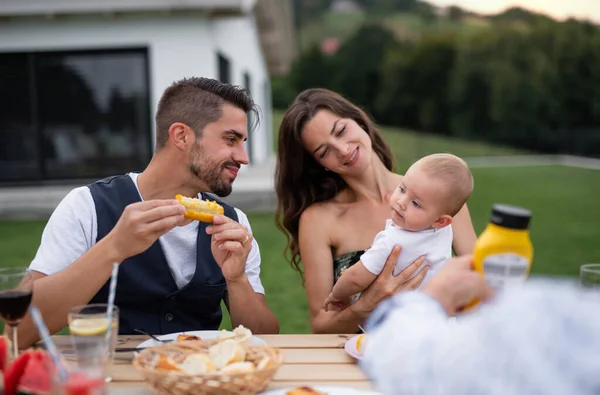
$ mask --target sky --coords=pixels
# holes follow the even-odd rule
[[[518,6],[538,12],[547,14],[556,19],[562,20],[570,17],[574,17],[580,19],[587,19],[600,24],[600,0],[428,0],[428,2],[441,6],[456,5],[469,10],[481,13],[496,13],[512,6]]]

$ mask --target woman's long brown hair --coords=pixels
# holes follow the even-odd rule
[[[330,200],[347,185],[338,174],[325,170],[303,146],[301,136],[304,125],[313,118],[319,110],[327,110],[343,118],[353,119],[370,137],[374,151],[389,170],[394,171],[394,159],[390,149],[373,123],[365,112],[340,95],[327,89],[313,88],[300,93],[285,113],[279,130],[277,160],[275,179],[278,204],[276,215],[276,226],[286,234],[287,244],[284,254],[294,269],[298,271],[303,278],[299,248],[299,223],[301,214],[313,203]]]

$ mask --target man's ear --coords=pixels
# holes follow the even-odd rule
[[[171,125],[168,131],[169,137],[169,141],[176,147],[182,150],[186,150],[195,141],[191,138],[195,137],[190,127],[180,122],[176,122]]]
[[[451,224],[452,222],[452,217],[448,215],[442,215],[433,223],[432,227],[435,229],[440,229],[445,227]]]

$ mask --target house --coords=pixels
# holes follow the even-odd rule
[[[297,50],[289,0],[4,0],[0,4],[0,162],[0,194],[10,188],[33,186],[73,186],[110,175],[143,169],[152,155],[154,136],[153,115],[162,91],[174,81],[189,76],[210,77],[249,88],[261,112],[260,126],[249,135],[247,146],[251,164],[244,170],[249,175],[256,168],[273,165],[270,74],[286,73]]]

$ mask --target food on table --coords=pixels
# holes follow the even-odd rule
[[[203,200],[196,198],[185,197],[177,193],[176,198],[186,209],[184,213],[185,218],[212,223],[214,215],[223,215],[224,211],[223,207],[214,201]]]
[[[10,341],[6,336],[0,336],[0,371],[4,372],[6,370],[8,362],[9,362],[9,350],[11,346]]]
[[[31,356],[25,367],[19,380],[16,391],[17,394],[30,394],[35,395],[40,394],[49,394],[52,389],[52,379],[48,371],[49,357],[45,351],[41,350],[31,351]],[[8,395],[8,391],[4,393]]]
[[[233,339],[239,343],[248,344],[252,337],[252,332],[248,329],[241,325],[240,325],[233,330],[234,331],[229,331],[224,329],[220,331],[217,336],[217,340]]]
[[[221,374],[233,374],[246,373],[250,373],[256,370],[256,366],[252,362],[246,361],[237,362],[224,366],[221,370]]]
[[[28,349],[22,353],[10,363],[7,366],[7,361],[3,359],[2,369],[4,389],[3,395],[29,394],[47,394],[51,393],[52,387],[52,380],[48,368],[50,361],[48,354],[45,350],[37,349]],[[0,336],[0,347],[7,348],[7,340],[4,336]]]
[[[286,395],[326,395],[326,393],[317,390],[311,387],[307,386],[301,386],[303,387],[298,387],[287,392]]]
[[[223,330],[219,332],[216,342],[207,349],[206,352],[195,352],[188,355],[181,361],[177,362],[175,358],[163,355],[159,356],[154,364],[155,369],[175,371],[187,373],[191,375],[212,374],[220,374],[227,375],[253,372],[268,369],[275,365],[275,361],[267,356],[255,361],[247,360],[246,348],[252,336],[252,332],[248,329],[240,325],[232,331]],[[177,342],[182,341],[178,336]]]
[[[209,355],[201,353],[189,354],[185,359],[179,366],[181,370],[191,374],[198,374],[211,373],[217,370]]]
[[[91,377],[82,372],[70,372],[67,380],[64,384],[64,395],[90,395],[105,394],[105,381],[103,377],[93,376]]]
[[[269,368],[274,364],[274,362],[271,358],[267,357],[265,357],[259,361],[256,366],[257,366],[257,370],[261,370]]]
[[[165,370],[181,370],[179,366],[172,358],[164,356],[159,356],[161,357],[157,360],[155,368]]]
[[[193,335],[191,334],[179,334],[177,337],[176,341],[178,342],[185,341],[198,341],[202,340],[200,336]]]
[[[366,334],[362,333],[364,334],[359,335],[356,341],[356,348],[359,353],[361,352],[361,349],[363,345],[365,340]]]
[[[245,349],[233,339],[227,339],[217,343],[209,348],[209,354],[210,358],[214,363],[217,368],[221,369],[232,363],[244,361],[245,357]]]

